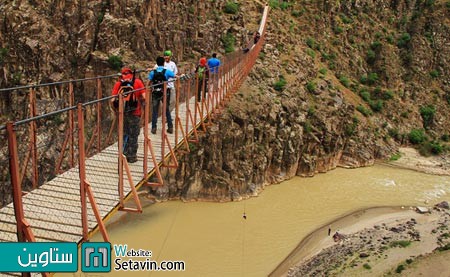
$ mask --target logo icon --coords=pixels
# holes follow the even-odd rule
[[[110,243],[104,242],[86,242],[82,244],[81,254],[82,270],[84,272],[111,272],[111,247]]]

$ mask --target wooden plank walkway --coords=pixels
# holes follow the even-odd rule
[[[82,234],[81,211],[79,169],[75,167],[57,176],[37,189],[30,192],[23,196],[23,205],[25,216],[37,241],[53,241],[78,242],[82,241]],[[118,183],[119,179],[118,170],[118,143],[114,144],[86,160],[86,177],[91,186],[101,216],[104,220],[110,213],[116,209],[119,202]],[[0,209],[0,241],[13,242],[17,241],[15,220],[13,203]],[[145,175],[143,171],[144,149],[144,132],[142,127],[138,141],[139,145],[137,162],[129,165],[134,185],[138,185]],[[158,164],[164,160],[161,154],[161,129],[162,119],[158,118],[158,130],[155,135],[149,134]],[[89,201],[87,199],[89,232],[93,231],[98,225]],[[173,149],[182,144],[182,131],[178,131],[178,139],[175,143],[175,132],[168,135]],[[186,103],[181,103],[179,107],[179,116],[184,129],[186,122]],[[124,173],[124,191],[127,197],[132,191],[125,172]],[[148,172],[154,171],[154,165],[149,151],[148,156]],[[189,100],[189,106],[193,117],[195,106],[195,96]],[[170,155],[169,147],[166,142],[164,159]],[[171,114],[175,127],[175,108]],[[190,121],[189,126],[189,133],[194,129]],[[196,127],[200,122],[200,116],[197,116]]]

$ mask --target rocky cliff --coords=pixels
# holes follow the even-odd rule
[[[202,139],[202,143],[194,147],[191,155],[183,157],[183,162],[176,172],[175,178],[168,178],[169,187],[156,192],[160,198],[179,197],[186,200],[207,199],[218,201],[236,200],[256,194],[266,185],[282,181],[296,175],[309,176],[338,167],[355,167],[371,165],[378,159],[389,159],[399,144],[416,143],[425,153],[429,150],[441,153],[448,147],[450,93],[449,86],[449,44],[448,3],[433,1],[306,1],[285,2],[270,2],[273,7],[269,21],[266,45],[247,83],[236,96],[223,115]],[[421,142],[414,141],[415,130],[424,136]]]
[[[154,192],[160,198],[204,199],[226,201],[257,194],[264,186],[296,175],[309,176],[341,166],[355,167],[373,164],[375,160],[388,158],[400,144],[410,144],[412,132],[420,137],[419,145],[437,152],[445,150],[448,142],[450,94],[449,83],[449,1],[417,0],[386,0],[304,1],[268,1],[271,8],[265,46],[249,78],[222,114],[201,138],[201,144],[191,144],[191,153],[180,157],[181,163],[178,169],[166,172],[167,186]],[[55,1],[23,1],[3,2],[0,8],[2,14],[0,35],[1,41],[2,87],[38,81],[49,81],[115,72],[108,58],[115,56],[127,64],[145,67],[166,48],[172,49],[179,64],[192,64],[200,55],[216,50],[223,54],[227,43],[225,37],[233,38],[237,49],[257,27],[263,4],[258,1],[241,1],[235,5],[229,1]],[[11,96],[2,96],[2,110],[7,109]]]

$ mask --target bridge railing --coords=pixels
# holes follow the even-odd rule
[[[10,230],[11,236],[16,232],[19,241],[35,241],[35,234],[42,240],[64,239],[58,233],[71,237],[82,235],[83,239],[87,240],[90,222],[96,222],[101,230],[105,240],[108,240],[103,223],[98,211],[97,203],[102,202],[102,191],[92,192],[86,170],[87,159],[101,152],[116,150],[111,152],[110,160],[100,161],[104,163],[118,162],[119,185],[117,199],[122,210],[131,210],[123,206],[127,192],[134,194],[138,207],[135,211],[141,210],[135,189],[142,185],[162,185],[163,181],[160,172],[160,166],[177,167],[177,162],[173,151],[178,147],[183,147],[189,152],[189,142],[198,142],[198,132],[205,129],[221,111],[225,104],[237,90],[252,68],[260,51],[265,37],[263,28],[260,41],[248,52],[237,52],[225,59],[217,74],[211,74],[208,82],[206,96],[198,99],[198,88],[207,85],[203,82],[199,82],[198,76],[190,72],[185,72],[185,77],[175,80],[176,96],[172,104],[175,132],[174,136],[168,136],[164,124],[159,139],[149,134],[149,123],[151,119],[151,93],[147,93],[145,111],[142,119],[144,140],[138,147],[144,149],[144,159],[141,178],[132,186],[131,191],[125,192],[124,187],[129,179],[129,168],[122,152],[123,138],[123,95],[119,95],[119,113],[111,112],[109,103],[112,98],[110,91],[118,75],[102,76],[49,84],[27,86],[13,89],[28,92],[29,118],[9,123],[0,127],[0,138],[8,142],[8,153],[3,153],[5,158],[0,163],[8,163],[9,175],[4,181],[12,183],[2,193],[2,199],[7,195],[12,195],[9,202],[13,200],[14,206],[3,207],[0,214],[8,213],[17,226],[17,230]],[[39,215],[47,212],[48,205],[41,201],[41,196],[52,194],[56,202],[60,199],[65,199],[64,208],[52,205],[55,213],[50,222]],[[68,189],[57,186],[47,186],[55,176],[63,174],[68,179],[75,179],[81,185]],[[53,101],[40,102],[39,96],[45,89],[56,92]],[[72,222],[70,229],[61,229],[57,224],[66,218]],[[24,199],[22,195],[28,193],[39,187],[41,188],[38,193]],[[67,216],[61,211],[66,211],[67,202],[72,203],[73,213],[69,212]],[[161,152],[162,162],[155,159],[157,147]],[[148,179],[155,172],[157,181],[149,184]],[[9,228],[2,225],[5,219],[1,218],[0,228],[5,229]],[[145,83],[147,73],[140,73]],[[161,121],[165,122],[165,113],[161,113]],[[81,202],[81,218],[77,215]],[[77,220],[81,222],[82,230],[78,226]],[[150,167],[154,167],[154,172],[149,172]],[[169,159],[164,159],[169,152]]]

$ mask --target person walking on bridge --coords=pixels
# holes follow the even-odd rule
[[[151,71],[148,76],[148,86],[152,88],[152,122],[151,133],[156,135],[157,127],[157,122],[160,103],[163,101],[163,97],[164,83],[171,78],[176,78],[175,74],[171,70],[164,68],[164,64],[165,60],[163,57],[156,58],[157,68]],[[168,134],[173,134],[173,123],[169,107],[170,103],[170,91],[167,87],[166,94],[166,105],[165,110],[168,129],[167,130]]]
[[[214,74],[218,73],[219,66],[221,65],[221,61],[217,58],[217,54],[215,53],[213,53],[211,58],[209,59],[208,59],[207,63],[211,73]]]
[[[198,89],[197,102],[200,102],[202,98],[202,93],[204,99],[206,96],[207,89],[208,85],[209,73],[209,67],[208,69],[207,61],[205,57],[201,57],[198,64],[196,67],[195,72],[198,76]]]
[[[123,134],[124,146],[123,153],[129,163],[133,163],[137,161],[138,139],[140,131],[140,119],[142,112],[142,107],[145,102],[145,87],[142,81],[135,77],[135,73],[128,67],[124,67],[121,71],[121,75],[119,79],[115,84],[112,90],[112,95],[117,95],[121,92],[124,96]],[[111,98],[111,107],[116,113],[118,110],[118,98]]]
[[[209,60],[208,58],[207,64],[210,72],[210,76],[209,76],[212,80],[212,91],[214,91],[214,89],[217,89],[218,77],[219,68],[221,64],[221,61],[217,58],[217,54],[215,53],[213,53],[211,58]]]
[[[178,69],[176,64],[172,59],[172,53],[170,50],[166,50],[165,52],[164,50],[164,60],[165,60],[164,64],[164,68],[169,70],[173,72],[176,77],[178,74]],[[172,100],[174,100],[176,96],[175,87],[175,82],[173,78],[170,78],[168,81],[167,86],[168,94],[169,94],[173,95]]]

